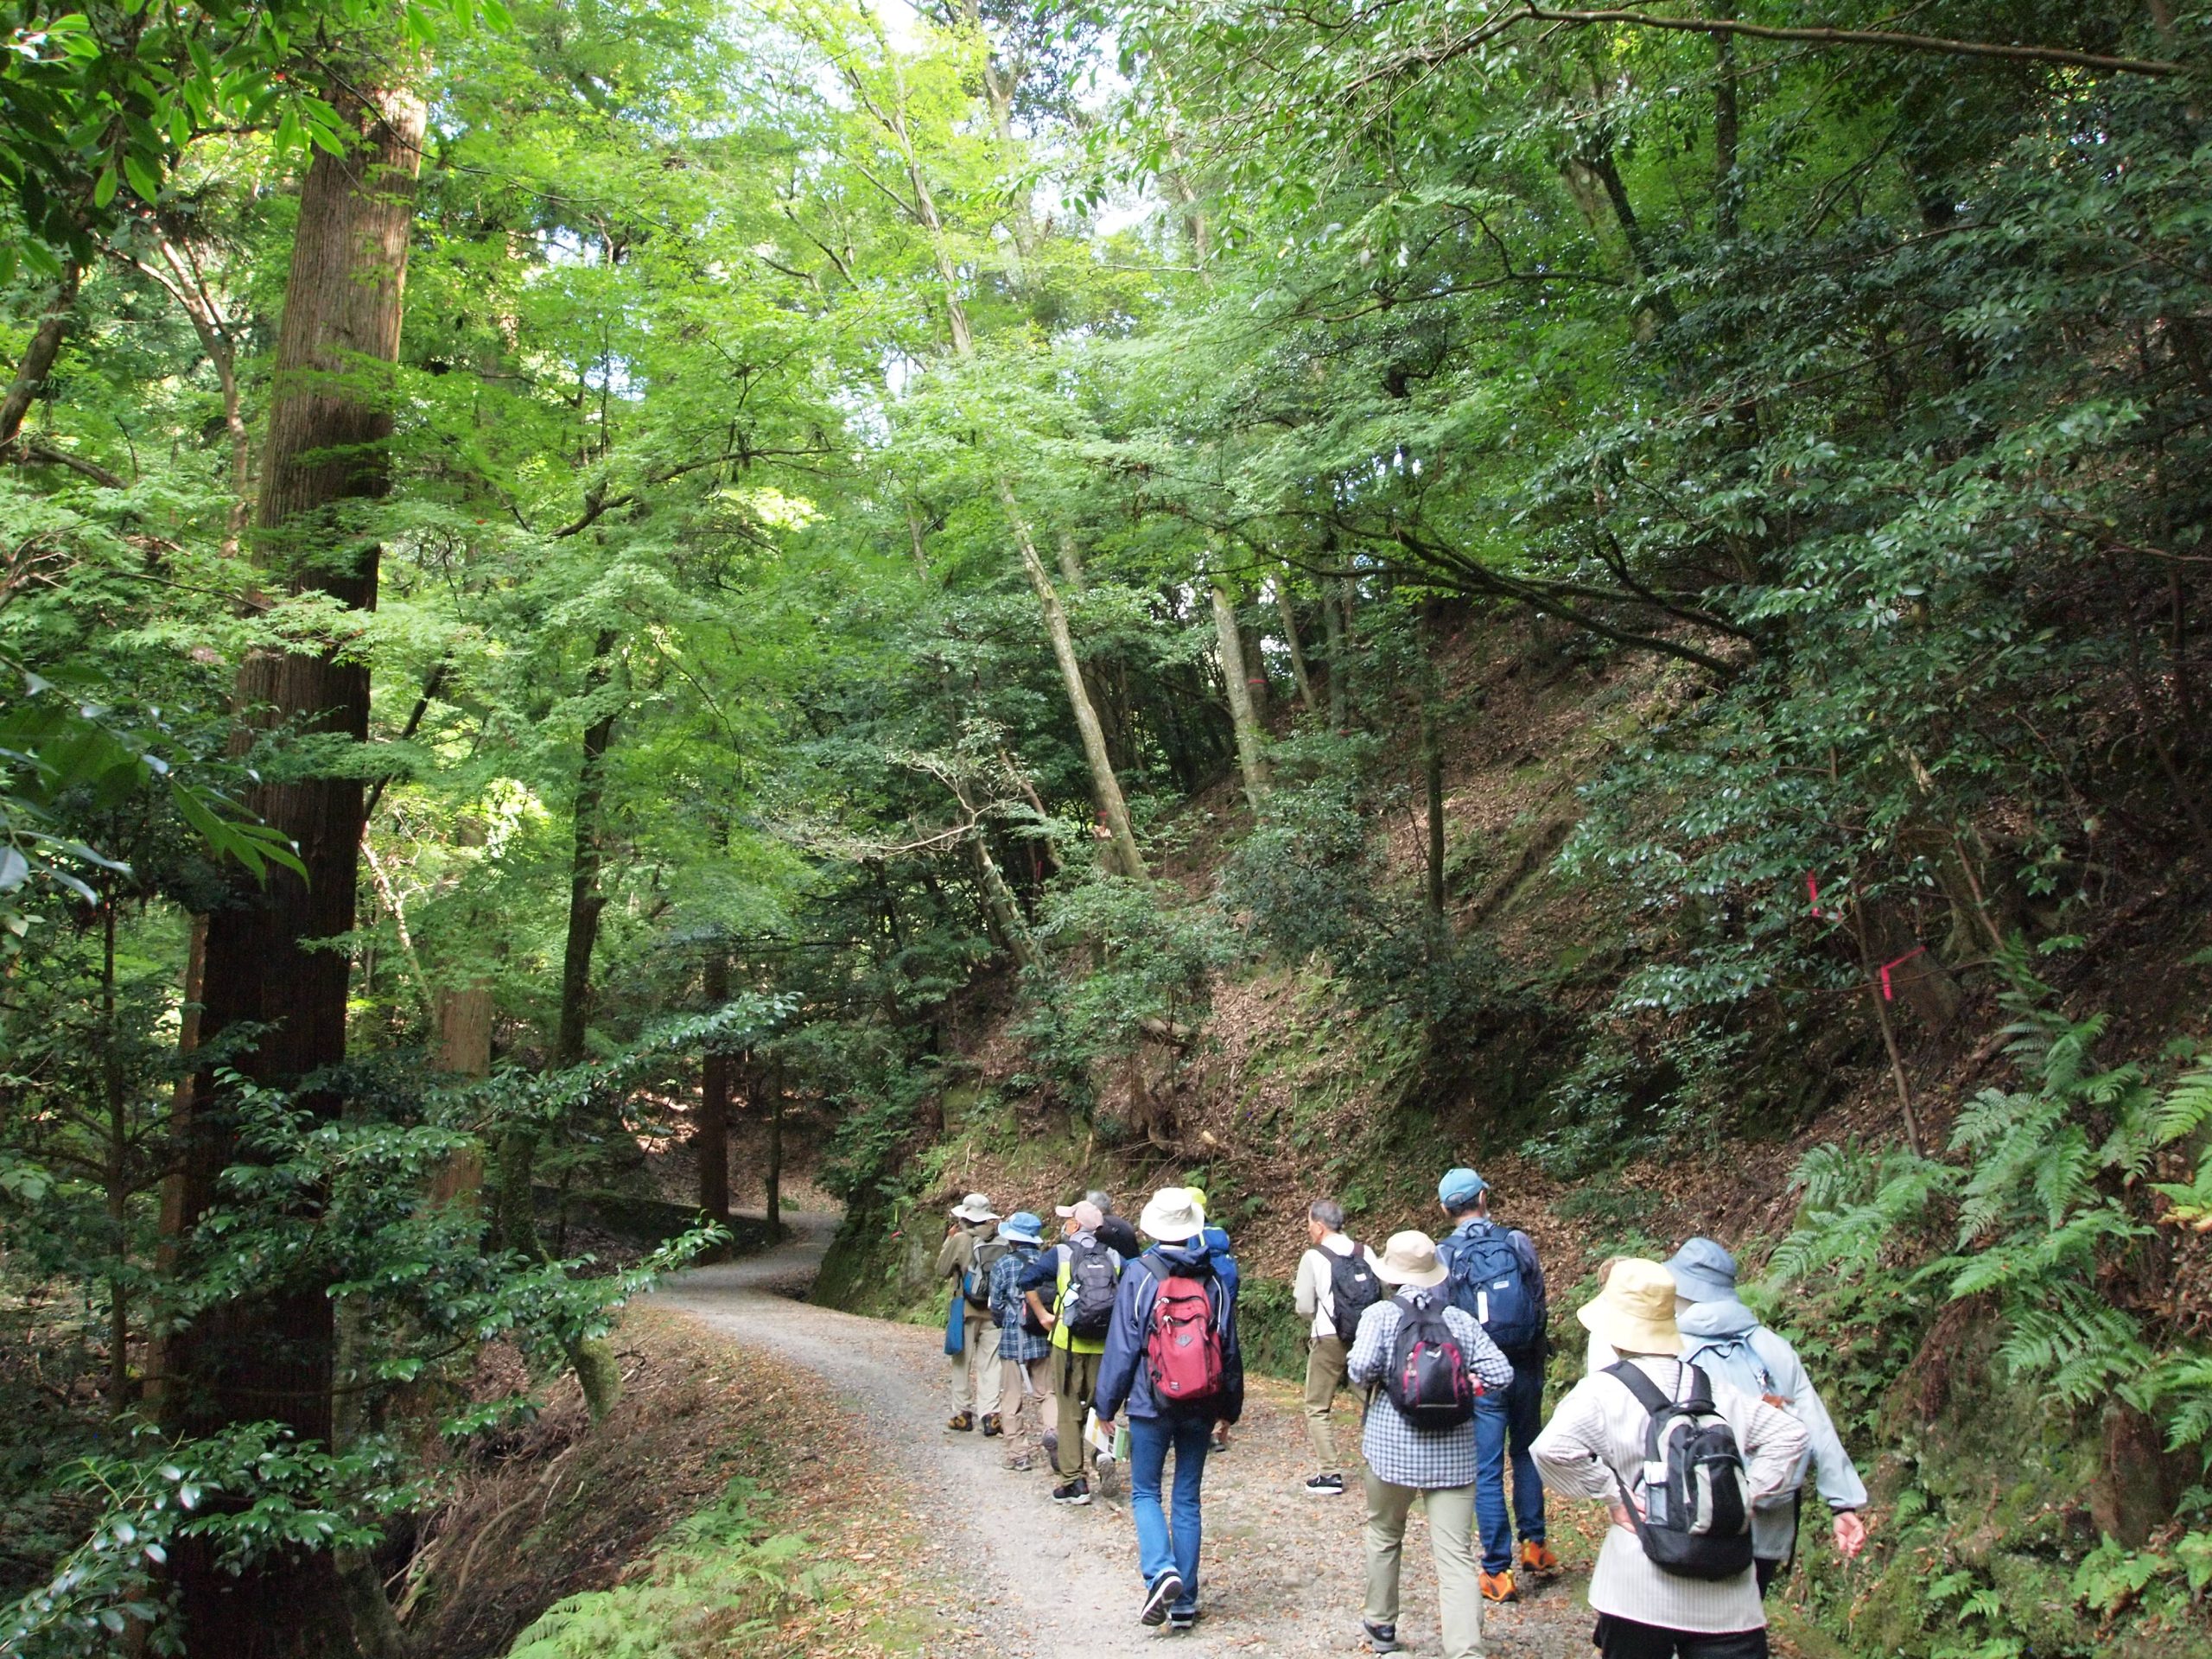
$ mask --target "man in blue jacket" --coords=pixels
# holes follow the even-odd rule
[[[1530,1450],[1542,1426],[1541,1401],[1546,1360],[1548,1307],[1544,1279],[1533,1243],[1525,1232],[1502,1227],[1490,1217],[1487,1183],[1474,1170],[1462,1166],[1447,1171],[1438,1185],[1439,1202],[1453,1222],[1453,1231],[1436,1246],[1439,1258],[1449,1270],[1450,1300],[1476,1319],[1513,1366],[1514,1382],[1504,1390],[1484,1395],[1478,1406],[1477,1513],[1483,1547],[1480,1586],[1485,1601],[1516,1600],[1515,1541],[1519,1537],[1518,1566],[1534,1578],[1549,1578],[1560,1571],[1559,1558],[1548,1546],[1543,1486]],[[1510,1466],[1512,1503],[1510,1515],[1506,1491]]]
[[[1139,1230],[1158,1243],[1131,1262],[1121,1279],[1094,1400],[1104,1433],[1126,1406],[1128,1422],[1130,1499],[1145,1593],[1140,1617],[1143,1624],[1187,1630],[1197,1618],[1202,1485],[1211,1424],[1239,1421],[1243,1400],[1243,1375],[1235,1318],[1235,1263],[1207,1245],[1202,1213],[1185,1188],[1160,1188],[1139,1217]],[[1187,1404],[1160,1396],[1147,1356],[1162,1281],[1180,1276],[1202,1285],[1223,1363],[1218,1391]],[[1163,1510],[1161,1488],[1169,1450],[1175,1457],[1171,1516]]]

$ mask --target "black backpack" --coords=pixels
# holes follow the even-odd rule
[[[1355,1341],[1360,1317],[1367,1308],[1382,1300],[1382,1287],[1363,1250],[1355,1241],[1348,1255],[1341,1257],[1324,1249],[1331,1276],[1332,1309],[1337,1338],[1348,1344]]]
[[[1111,1251],[1090,1235],[1079,1235],[1065,1241],[1063,1247],[1068,1253],[1068,1270],[1058,1316],[1071,1337],[1103,1338],[1109,1328],[1115,1304],[1119,1266]]]
[[[1684,1365],[1688,1391],[1680,1402],[1670,1397],[1635,1365],[1623,1360],[1605,1370],[1628,1388],[1649,1416],[1643,1481],[1644,1508],[1641,1514],[1625,1484],[1617,1480],[1648,1559],[1668,1573],[1710,1582],[1732,1579],[1750,1571],[1754,1562],[1748,1474],[1732,1427],[1716,1411],[1706,1373],[1694,1365]]]
[[[1468,1357],[1445,1319],[1446,1302],[1440,1297],[1421,1304],[1403,1294],[1395,1299],[1401,1315],[1392,1345],[1390,1364],[1383,1377],[1385,1393],[1411,1427],[1424,1432],[1446,1432],[1471,1421],[1477,1396]]]

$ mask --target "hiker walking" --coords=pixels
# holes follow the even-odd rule
[[[955,1361],[952,1382],[953,1412],[946,1427],[963,1433],[974,1429],[980,1415],[985,1436],[998,1434],[1001,1380],[998,1330],[989,1319],[989,1278],[993,1266],[1007,1248],[997,1236],[997,1214],[986,1194],[971,1192],[951,1211],[945,1239],[938,1257],[937,1274],[955,1280],[945,1351]]]
[[[1233,1300],[1237,1292],[1238,1269],[1233,1257],[1230,1240],[1225,1230],[1206,1221],[1207,1197],[1203,1188],[1193,1185],[1186,1188],[1202,1224],[1201,1236],[1227,1285],[1229,1295]],[[1211,1451],[1223,1453],[1230,1447],[1230,1426],[1225,1421],[1217,1421],[1211,1429]]]
[[[1561,1402],[1535,1442],[1535,1457],[1554,1491],[1606,1502],[1612,1516],[1589,1588],[1601,1659],[1765,1659],[1770,1649],[1753,1563],[1752,1516],[1757,1506],[1795,1485],[1808,1443],[1805,1429],[1792,1416],[1683,1361],[1675,1315],[1675,1281],[1658,1262],[1630,1258],[1616,1264],[1599,1297],[1578,1311],[1579,1319],[1621,1357],[1605,1370],[1582,1378]]]
[[[1691,1238],[1665,1265],[1678,1294],[1676,1322],[1683,1338],[1682,1357],[1715,1378],[1786,1412],[1802,1427],[1809,1440],[1810,1476],[1819,1496],[1829,1507],[1834,1545],[1845,1559],[1855,1558],[1864,1547],[1867,1529],[1859,1512],[1867,1503],[1867,1491],[1793,1344],[1763,1324],[1738,1295],[1736,1260],[1723,1246],[1702,1236]],[[1752,1528],[1757,1584],[1762,1596],[1794,1557],[1806,1470],[1802,1467],[1789,1490],[1753,1508]]]
[[[1508,1389],[1484,1395],[1478,1408],[1478,1516],[1483,1542],[1482,1592],[1486,1599],[1501,1603],[1516,1599],[1515,1540],[1519,1535],[1519,1567],[1534,1576],[1548,1578],[1559,1572],[1558,1556],[1548,1547],[1543,1485],[1530,1450],[1541,1426],[1548,1309],[1544,1279],[1535,1248],[1526,1233],[1501,1227],[1489,1217],[1488,1185],[1474,1170],[1462,1166],[1447,1171],[1438,1185],[1439,1201],[1454,1224],[1453,1231],[1438,1245],[1439,1256],[1449,1271],[1451,1300],[1474,1317],[1514,1367],[1514,1380]],[[1506,1486],[1510,1461],[1512,1510],[1509,1516]]]
[[[1091,1490],[1084,1471],[1084,1423],[1095,1391],[1124,1259],[1096,1236],[1104,1217],[1096,1205],[1086,1199],[1056,1210],[1065,1224],[1062,1241],[1040,1255],[1016,1281],[1035,1320],[1048,1332],[1052,1346],[1055,1400],[1054,1456],[1059,1479],[1051,1496],[1063,1504],[1084,1505],[1091,1501]]]
[[[1391,1236],[1372,1272],[1396,1294],[1370,1304],[1360,1316],[1346,1367],[1352,1383],[1370,1391],[1361,1443],[1366,1463],[1366,1591],[1361,1621],[1368,1645],[1378,1654],[1397,1651],[1402,1556],[1408,1517],[1416,1502],[1424,1509],[1431,1536],[1445,1659],[1474,1659],[1482,1653],[1484,1596],[1474,1540],[1478,1465],[1477,1405],[1512,1385],[1515,1369],[1472,1316],[1452,1304],[1445,1287],[1450,1273],[1427,1233],[1404,1230]]]
[[[1156,1244],[1136,1258],[1121,1282],[1098,1382],[1096,1408],[1104,1433],[1126,1408],[1129,1441],[1129,1495],[1144,1591],[1140,1622],[1187,1630],[1198,1618],[1202,1488],[1211,1424],[1238,1421],[1243,1403],[1243,1371],[1235,1315],[1237,1281],[1232,1259],[1213,1253],[1203,1236],[1204,1217],[1185,1188],[1158,1190],[1140,1215],[1139,1229]],[[1171,1509],[1162,1508],[1162,1484],[1171,1449],[1175,1461]]]
[[[1096,1205],[1103,1217],[1096,1231],[1100,1241],[1126,1261],[1133,1259],[1142,1249],[1135,1228],[1129,1221],[1117,1214],[1112,1196],[1101,1189],[1091,1189],[1084,1194],[1085,1200]]]
[[[999,1224],[998,1236],[1009,1248],[990,1270],[990,1313],[999,1333],[999,1352],[1004,1365],[1002,1396],[1010,1395],[1014,1404],[1007,1425],[1007,1466],[1022,1471],[1031,1468],[1044,1431],[1052,1426],[1052,1386],[1049,1366],[1052,1347],[1049,1334],[1036,1319],[1019,1287],[1019,1281],[1042,1252],[1042,1222],[1035,1214],[1021,1211]]]
[[[1303,1408],[1308,1440],[1317,1464],[1317,1472],[1305,1482],[1304,1491],[1315,1497],[1340,1496],[1344,1489],[1331,1419],[1335,1394],[1346,1382],[1348,1357],[1364,1310],[1382,1298],[1382,1286],[1374,1271],[1375,1256],[1344,1234],[1343,1207],[1332,1199],[1319,1198],[1308,1206],[1309,1247],[1300,1258],[1294,1280],[1294,1307],[1308,1325]]]

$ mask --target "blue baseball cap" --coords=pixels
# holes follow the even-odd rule
[[[1438,1183],[1438,1198],[1447,1209],[1457,1210],[1469,1207],[1487,1191],[1488,1184],[1471,1168],[1459,1166],[1448,1171]]]
[[[1022,1211],[1003,1220],[998,1229],[998,1236],[1004,1240],[1041,1243],[1043,1224],[1038,1215]]]
[[[1735,1300],[1738,1296],[1738,1265],[1733,1256],[1715,1241],[1700,1236],[1690,1239],[1664,1266],[1675,1281],[1679,1294],[1690,1301],[1700,1303]]]

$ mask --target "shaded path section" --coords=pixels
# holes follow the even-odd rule
[[[817,1273],[838,1223],[835,1215],[787,1215],[795,1236],[772,1252],[675,1275],[652,1302],[690,1316],[740,1345],[773,1353],[821,1376],[828,1391],[867,1424],[869,1444],[845,1448],[844,1455],[888,1466],[907,1489],[912,1533],[924,1541],[920,1569],[950,1626],[925,1652],[1037,1659],[1343,1655],[1360,1651],[1358,1613],[1363,1576],[1357,1463],[1346,1471],[1355,1491],[1336,1500],[1305,1497],[1304,1441],[1294,1389],[1256,1378],[1235,1447],[1208,1461],[1200,1625],[1179,1637],[1136,1624],[1140,1585],[1123,1482],[1112,1501],[1072,1510],[1049,1502],[1049,1477],[1003,1470],[998,1443],[943,1429],[950,1406],[939,1330],[851,1315],[797,1300]],[[1486,1635],[1490,1653],[1516,1659],[1577,1659],[1591,1650],[1579,1583],[1492,1613]],[[1416,1519],[1408,1536],[1402,1639],[1409,1653],[1440,1652],[1426,1527]],[[1340,1401],[1338,1429],[1345,1451],[1357,1446],[1356,1414]],[[1588,1560],[1590,1552],[1568,1538],[1570,1557]]]

